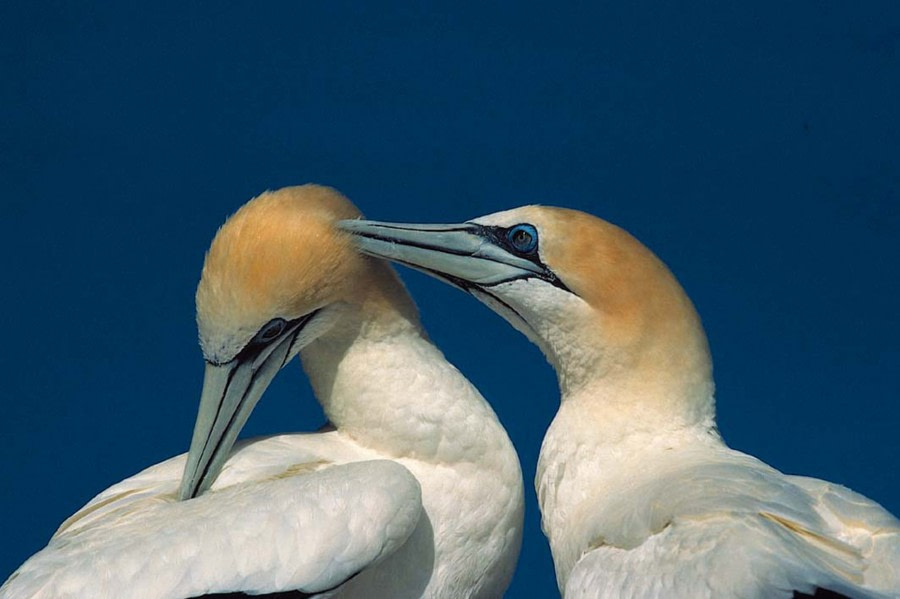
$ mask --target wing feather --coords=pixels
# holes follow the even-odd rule
[[[60,599],[82,597],[183,597],[226,592],[266,593],[293,590],[315,593],[330,589],[396,551],[414,531],[422,513],[421,490],[413,474],[394,461],[374,460],[329,466],[229,485],[187,502],[176,501],[174,494],[181,471],[176,458],[120,483],[97,497],[55,535],[46,548],[29,559],[0,589],[0,599],[27,597]]]
[[[578,559],[565,583],[566,599],[596,597],[792,597],[795,591],[812,594],[821,588],[854,597],[895,596],[900,585],[897,579],[897,521],[877,504],[842,487],[811,479],[786,476],[750,456],[729,450],[711,456],[708,451],[675,455],[670,462],[655,464],[654,474],[613,501],[608,501],[602,517],[592,522],[591,506],[585,505],[572,519],[582,524],[581,546],[591,548]]]

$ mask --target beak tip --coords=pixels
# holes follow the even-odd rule
[[[367,221],[361,217],[357,218],[351,219],[345,219],[337,221],[335,225],[338,229],[348,233],[354,233],[363,229],[370,225],[370,221]]]
[[[193,485],[189,484],[189,481],[183,479],[178,489],[177,493],[177,497],[178,501],[183,501],[191,499],[195,497],[196,495],[195,491],[192,489]]]

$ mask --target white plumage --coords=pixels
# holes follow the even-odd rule
[[[553,541],[554,557],[566,597],[789,597],[796,591],[812,594],[818,587],[854,597],[881,596],[872,589],[884,589],[887,597],[896,585],[900,528],[896,519],[873,502],[844,487],[809,478],[786,476],[751,456],[729,449],[713,431],[685,431],[655,438],[635,436],[627,446],[617,448],[623,455],[614,469],[606,459],[593,459],[583,446],[578,478],[559,471],[562,461],[547,444],[541,460],[550,465],[538,477],[546,528]],[[597,498],[579,500],[579,495]]]
[[[306,186],[265,194],[247,204],[221,228],[208,255],[197,296],[199,325],[208,369],[191,452],[160,463],[107,489],[62,524],[48,546],[24,563],[0,589],[0,599],[51,598],[180,598],[227,592],[266,593],[295,590],[330,597],[499,597],[510,581],[521,543],[523,504],[521,473],[514,449],[492,410],[473,386],[431,345],[420,326],[414,306],[394,273],[385,264],[356,254],[345,235],[333,229],[334,220],[359,215],[347,200],[328,188]],[[283,435],[243,442],[229,452],[238,431],[271,378],[299,352],[316,394],[333,427],[318,433]]]
[[[163,462],[104,491],[64,524],[45,549],[26,562],[11,581],[7,596],[66,597],[194,597],[213,589],[267,592],[303,588],[310,592],[330,589],[401,547],[415,529],[422,512],[420,488],[414,476],[405,467],[388,460],[364,461],[341,464],[298,464],[298,470],[307,466],[311,471],[280,477],[291,460],[305,459],[303,444],[289,437],[278,437],[247,444],[230,458],[244,468],[243,483],[229,484],[189,502],[177,502],[175,495],[185,461],[182,456]],[[259,469],[256,459],[263,452],[274,461],[269,468]]]
[[[900,597],[900,522],[878,504],[842,486],[810,478],[785,475],[754,458],[726,447],[716,428],[711,361],[704,332],[692,304],[668,269],[646,248],[620,228],[578,211],[530,205],[456,225],[417,225],[350,220],[340,225],[357,236],[362,251],[419,268],[475,295],[537,344],[557,371],[561,393],[560,407],[543,441],[535,480],[545,532],[551,545],[560,591],[568,598],[771,598],[823,590],[855,597]]]

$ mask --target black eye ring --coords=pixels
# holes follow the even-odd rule
[[[522,253],[531,253],[537,248],[538,240],[538,234],[536,228],[529,224],[518,224],[508,229],[506,235],[508,241],[514,249]]]
[[[270,342],[277,338],[284,330],[287,324],[285,320],[281,318],[274,318],[262,327],[254,337],[252,341],[253,344],[265,344]]]

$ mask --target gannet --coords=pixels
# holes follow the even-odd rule
[[[309,185],[265,193],[246,204],[220,228],[206,257],[196,297],[200,343],[206,363],[202,395],[190,452],[154,466],[105,490],[61,525],[47,547],[26,561],[0,589],[0,598],[182,598],[237,591],[253,595],[299,590],[305,597],[500,597],[510,581],[520,549],[523,513],[523,483],[517,455],[503,427],[483,397],[428,339],[419,322],[417,308],[388,264],[356,253],[350,236],[333,228],[336,219],[360,216],[356,207],[330,188]],[[274,436],[231,445],[270,381],[298,353],[331,427],[323,432]]]
[[[357,236],[360,250],[420,269],[467,291],[496,311],[541,348],[558,375],[561,398],[559,409],[543,440],[535,479],[544,530],[551,546],[559,589],[566,598],[709,597],[773,598],[804,595],[865,597],[900,596],[900,522],[878,504],[842,486],[807,477],[785,475],[753,457],[727,447],[716,428],[711,360],[704,331],[693,305],[670,271],[656,256],[624,230],[585,213],[561,208],[526,206],[455,225],[415,225],[352,220],[339,225]]]

